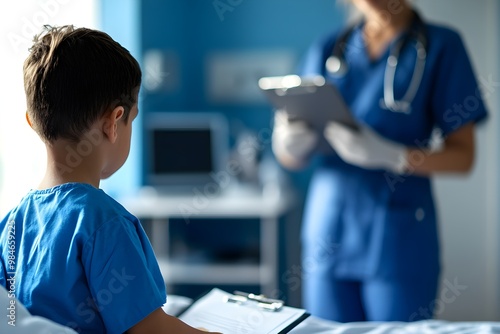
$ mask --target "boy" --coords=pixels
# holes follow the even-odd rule
[[[45,32],[37,36],[24,65],[24,81],[27,103],[27,121],[45,143],[47,154],[46,173],[37,189],[30,191],[21,201],[0,223],[0,285],[14,290],[16,296],[32,314],[48,318],[63,325],[75,328],[79,333],[202,333],[177,319],[165,314],[161,308],[166,300],[165,286],[151,246],[138,220],[99,188],[100,180],[110,176],[123,165],[129,153],[132,123],[138,113],[137,102],[142,70],[130,53],[105,33],[89,29],[66,26],[57,28],[47,27]]]

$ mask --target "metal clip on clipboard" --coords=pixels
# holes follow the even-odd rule
[[[283,300],[269,298],[263,295],[256,295],[252,293],[247,293],[239,291],[234,291],[233,295],[225,297],[224,300],[226,302],[230,302],[240,304],[240,305],[245,303],[248,301],[253,301],[257,302],[257,306],[266,310],[275,312],[281,310],[284,304]]]

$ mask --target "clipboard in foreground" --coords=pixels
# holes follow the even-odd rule
[[[279,305],[280,301],[252,295],[244,296],[241,294],[232,294],[216,288],[214,288],[207,294],[193,303],[190,307],[181,314],[178,318],[191,326],[206,328],[211,331],[215,331],[227,334],[236,334],[240,333],[251,334],[278,334],[287,333],[310,315],[303,309]],[[259,301],[258,298],[263,298],[263,301]]]

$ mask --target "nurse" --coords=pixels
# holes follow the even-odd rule
[[[472,67],[460,36],[452,29],[422,21],[416,11],[404,0],[350,0],[363,18],[351,27],[328,36],[312,47],[307,55],[302,75],[322,75],[339,89],[362,129],[356,131],[336,123],[327,124],[324,133],[316,133],[301,121],[289,121],[284,113],[276,113],[273,137],[273,150],[281,164],[292,169],[303,168],[314,154],[319,138],[324,136],[333,149],[331,154],[322,155],[312,177],[305,209],[302,235],[303,251],[303,300],[305,308],[315,316],[340,322],[361,321],[411,321],[431,318],[437,293],[440,270],[439,240],[435,206],[430,176],[442,172],[466,173],[472,168],[474,157],[474,128],[487,114]],[[441,149],[435,149],[431,143],[436,129],[443,139]]]

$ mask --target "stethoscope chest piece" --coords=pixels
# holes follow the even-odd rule
[[[340,58],[334,55],[332,55],[326,60],[326,64],[325,64],[327,72],[331,75],[335,77],[339,77],[344,76],[347,72],[348,68],[344,61]]]

